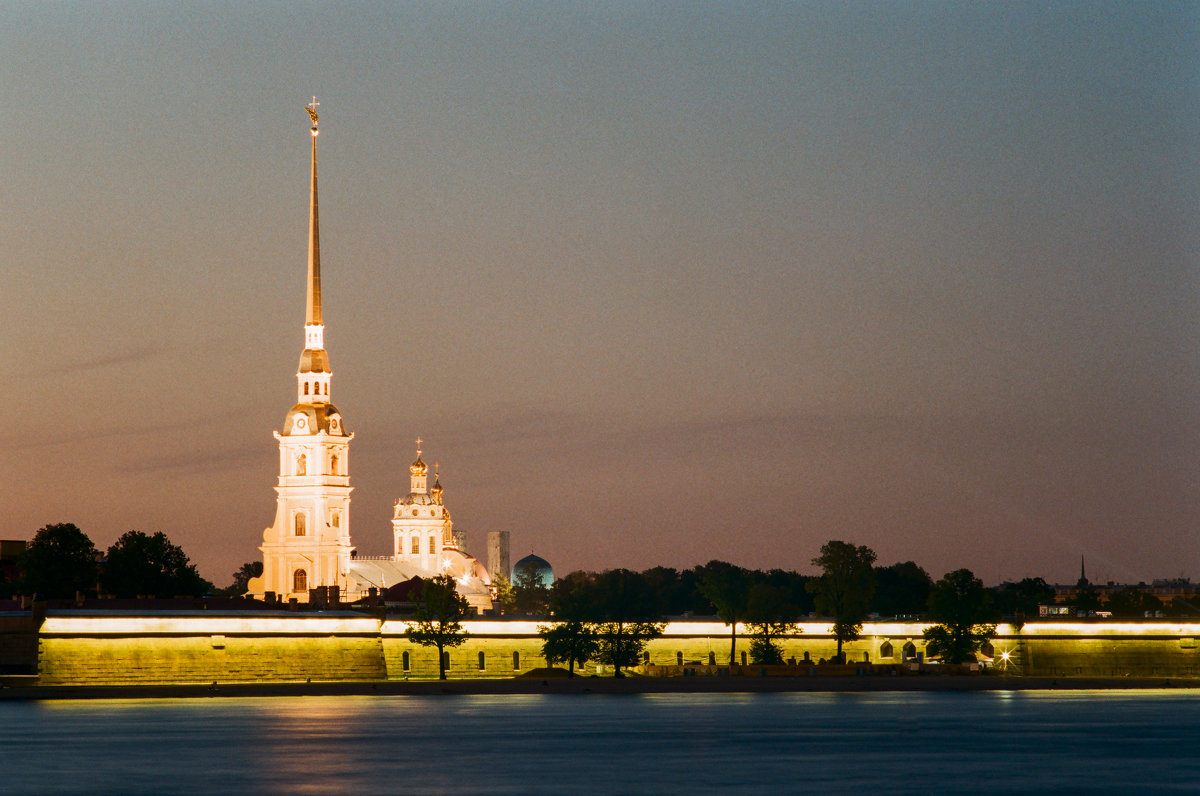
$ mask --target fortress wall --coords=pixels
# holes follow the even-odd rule
[[[1011,668],[1024,675],[1040,676],[1145,677],[1200,677],[1200,648],[1196,645],[1200,634],[1200,625],[1160,622],[1137,623],[1028,623],[1019,630],[1011,626],[1001,625],[994,643],[997,669]],[[1006,651],[1011,658],[1007,668],[1001,657]]]
[[[403,635],[409,623],[348,613],[245,613],[220,615],[205,611],[152,613],[52,611],[36,634],[39,683],[72,685],[432,679],[438,677],[436,650],[410,643]],[[1127,676],[1200,677],[1200,625],[1157,623],[1029,623],[1020,628],[1002,624],[994,641],[995,669],[1019,675],[1116,677]],[[460,647],[450,648],[449,678],[507,678],[545,666],[535,620],[463,622],[470,636]],[[668,623],[663,636],[648,643],[649,662],[660,666],[693,665],[728,664],[729,628],[717,622],[692,621]],[[865,624],[862,638],[844,646],[849,662],[899,663],[906,642],[923,653],[922,624]],[[785,659],[830,660],[837,648],[828,623],[801,623],[798,634],[779,641]],[[749,652],[750,640],[738,632],[738,658]],[[891,658],[880,655],[885,641],[891,645]],[[584,673],[596,672],[594,663]]]
[[[40,633],[39,685],[96,685],[327,680],[337,681],[382,679],[385,675],[378,620],[368,618],[199,616],[157,614],[152,616],[49,616]]]

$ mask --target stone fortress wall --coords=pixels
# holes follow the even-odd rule
[[[4,643],[21,643],[38,657],[27,673],[42,685],[108,685],[428,679],[437,678],[436,650],[411,644],[403,635],[407,622],[344,612],[306,613],[115,612],[51,611],[39,628],[8,634]],[[1029,623],[1019,628],[1002,624],[992,644],[995,670],[1015,675],[1114,677],[1200,677],[1200,625],[1159,621],[1140,623]],[[545,666],[535,620],[480,620],[463,623],[470,636],[463,645],[448,650],[450,678],[509,678]],[[669,622],[664,635],[647,645],[651,671],[673,673],[691,667],[699,674],[717,671],[728,663],[730,629],[718,622],[697,620]],[[920,623],[867,623],[862,638],[844,647],[849,661],[900,665],[925,652]],[[795,658],[799,674],[809,674],[806,664],[833,657],[836,647],[828,622],[802,622],[797,635],[780,641],[785,659]],[[750,640],[739,634],[738,653],[748,652]],[[583,673],[597,673],[590,664]]]

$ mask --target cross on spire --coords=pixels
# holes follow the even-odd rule
[[[418,459],[421,454],[421,447],[422,441],[420,437],[416,438],[417,449]]]

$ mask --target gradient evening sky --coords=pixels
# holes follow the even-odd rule
[[[125,530],[166,531],[219,586],[256,550],[275,510],[276,431],[293,402],[304,310],[310,95],[320,99],[321,226],[326,343],[334,369],[332,397],[351,428],[352,540],[364,556],[389,551],[391,503],[406,492],[416,436],[440,466],[448,504],[473,553],[486,558],[485,531],[511,530],[514,560],[533,548],[558,570],[694,565],[714,559],[807,572],[820,545],[833,537],[871,546],[884,564],[912,558],[935,575],[968,566],[990,583],[1034,575],[1071,582],[1084,554],[1093,580],[1200,576],[1200,6],[1190,3],[270,3],[54,3],[0,2],[2,335],[9,408],[0,434],[1,538],[30,538],[44,523],[76,522],[103,548]]]

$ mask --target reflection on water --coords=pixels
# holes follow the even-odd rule
[[[1200,773],[1195,750],[1200,740],[1200,691],[1064,692],[728,694],[302,697],[237,699],[64,701],[0,703],[0,726],[6,729],[0,768],[0,792],[187,793],[520,793],[840,792],[858,790],[1006,793],[1045,789],[1116,792],[1143,789],[1193,791]]]

